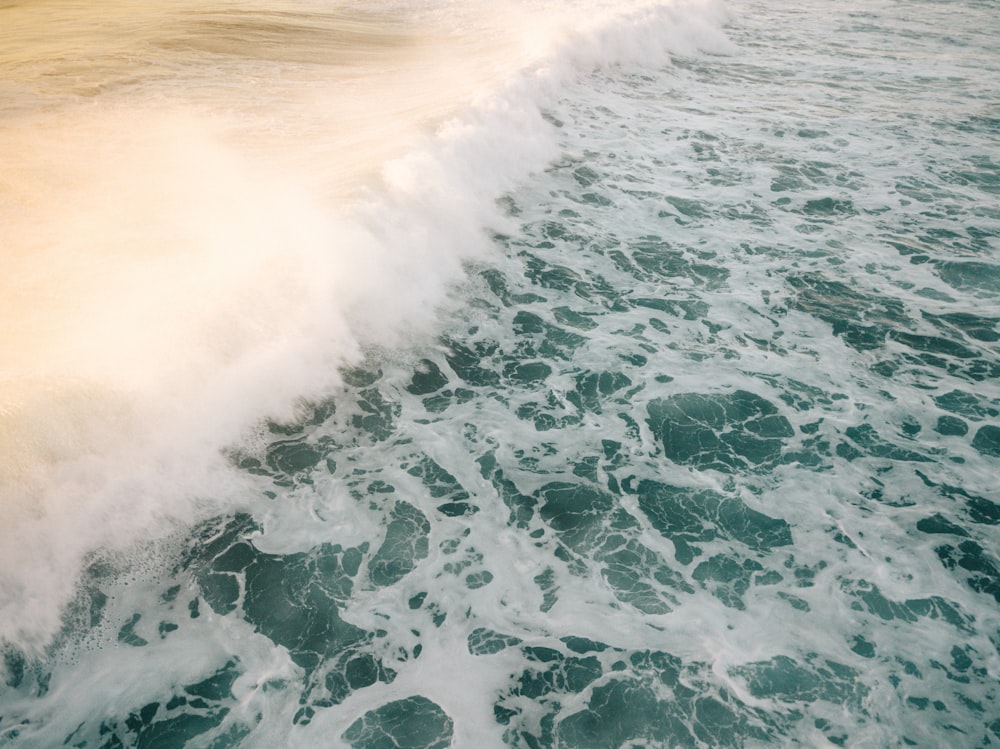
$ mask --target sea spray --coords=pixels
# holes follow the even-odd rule
[[[35,11],[6,10],[21,38],[36,38],[37,59],[4,57],[14,94],[2,135],[16,167],[4,180],[8,201],[5,319],[4,482],[3,638],[37,650],[53,635],[84,555],[101,547],[127,548],[144,534],[161,535],[217,507],[240,507],[244,482],[229,476],[220,448],[247,439],[259,417],[291,418],[300,402],[328,395],[338,382],[337,367],[356,362],[364,345],[392,346],[430,328],[450,286],[461,277],[463,262],[491,252],[486,229],[506,226],[494,199],[556,156],[551,125],[541,118],[540,105],[579,70],[613,60],[625,48],[599,39],[620,12],[597,7],[585,27],[572,30],[565,10],[510,8],[507,28],[488,24],[476,9],[446,23],[423,8],[423,33],[402,29],[398,8],[323,14],[309,8],[288,8],[286,18],[251,9],[231,16],[180,8],[171,13],[138,5],[100,24],[84,6],[58,14],[42,4]],[[455,58],[427,43],[452,37],[456,52],[470,53],[468,37],[479,30],[488,42],[466,63],[481,79],[459,74],[445,96],[438,82]],[[657,18],[662,30],[677,34],[671,11],[654,8],[620,20],[622,40]],[[395,108],[380,105],[403,92],[396,80],[425,87],[429,95],[409,92]],[[420,131],[470,100],[473,108],[447,121],[436,134]],[[85,52],[97,60],[82,77],[66,62]],[[74,18],[87,31],[71,43],[60,29]],[[546,34],[517,35],[542,18]],[[378,177],[379,163],[408,149]],[[355,130],[372,127],[375,137],[359,141]],[[216,79],[195,65],[219,64]],[[346,109],[342,123],[329,115],[330,107]],[[254,24],[262,35],[239,41]],[[264,111],[260,96],[282,110]],[[332,161],[301,162],[307,153]],[[40,75],[52,83],[32,88]],[[108,34],[120,22],[123,35]]]
[[[997,61],[988,6],[962,0],[955,6],[807,2],[794,8],[766,1],[735,2],[734,55],[674,57],[629,39],[700,16],[646,7],[604,26],[597,8],[576,16],[595,33],[562,33],[558,13],[534,25],[526,76],[480,91],[474,107],[445,126],[443,138],[416,136],[382,187],[361,192],[353,213],[336,212],[335,233],[353,227],[372,275],[344,288],[351,306],[342,316],[362,355],[339,371],[343,384],[280,420],[257,421],[253,438],[233,441],[214,483],[228,493],[184,523],[143,535],[139,555],[102,550],[87,559],[61,635],[43,659],[6,649],[0,731],[15,746],[488,746],[531,747],[988,744],[997,736],[996,539],[997,361],[995,161]],[[458,281],[437,303],[415,281],[438,264]],[[425,174],[463,187],[458,196],[421,188]],[[395,321],[394,294],[413,300],[419,314]],[[441,202],[449,198],[477,218],[455,224]],[[608,65],[613,47],[633,64]],[[309,169],[307,197],[322,180]]]

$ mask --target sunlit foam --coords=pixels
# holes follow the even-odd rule
[[[474,47],[427,17],[423,26],[388,8],[288,4],[266,8],[125,2],[97,11],[86,4],[51,6],[45,2],[2,9],[4,29],[20,46],[3,44],[4,104],[0,106],[0,147],[6,164],[0,179],[0,245],[5,249],[0,286],[0,446],[5,457],[0,476],[0,638],[40,646],[58,625],[58,606],[69,595],[81,556],[98,545],[127,546],[140,530],[162,532],[191,517],[194,504],[232,494],[219,452],[264,415],[289,417],[298,398],[321,396],[337,383],[336,368],[356,357],[361,343],[350,317],[384,330],[392,317],[412,317],[401,300],[418,297],[432,307],[457,262],[392,258],[407,247],[385,247],[406,233],[375,236],[351,207],[361,186],[376,182],[382,164],[408,151],[477,90],[516,65],[499,40]],[[404,281],[425,293],[385,294],[392,304],[366,320],[364,296]]]
[[[300,399],[322,397],[337,385],[337,367],[356,359],[366,341],[398,342],[430,320],[467,259],[487,246],[483,226],[501,220],[493,200],[521,176],[555,156],[534,98],[571,17],[563,7],[511,3],[503,8],[344,3],[330,9],[308,2],[256,5],[154,4],[125,0],[112,6],[39,2],[0,9],[0,153],[0,244],[4,252],[0,289],[0,446],[7,458],[0,474],[0,638],[41,646],[54,630],[83,555],[99,545],[127,546],[141,533],[161,533],[241,491],[219,454],[263,416],[290,417]],[[513,84],[515,71],[533,72]]]

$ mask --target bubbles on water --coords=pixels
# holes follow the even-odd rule
[[[853,61],[803,42],[815,29],[799,13],[798,39],[777,41],[767,28],[743,29],[747,60],[686,59],[669,71],[607,68],[573,84],[546,108],[563,156],[505,197],[492,244],[465,248],[470,278],[437,335],[407,351],[368,350],[334,395],[261,427],[253,449],[234,448],[230,456],[245,496],[187,534],[167,576],[144,575],[100,578],[104,615],[118,648],[95,651],[93,660],[128,686],[99,710],[82,700],[63,718],[42,694],[19,696],[9,714],[28,717],[25,734],[98,746],[105,740],[227,745],[393,745],[739,746],[762,743],[943,743],[960,735],[984,743],[998,733],[988,710],[996,695],[997,503],[991,493],[999,396],[992,384],[997,316],[980,306],[982,287],[942,270],[956,252],[986,254],[998,233],[990,216],[967,232],[963,212],[911,211],[908,157],[879,162],[879,147],[930,149],[919,133],[899,141],[857,124],[895,119]],[[400,200],[376,205],[404,209],[414,197],[426,222],[390,221],[379,236],[412,235],[418,261],[393,266],[403,279],[431,258],[435,238],[455,245],[483,240],[473,231],[447,232],[448,206],[420,202],[425,153],[399,166]],[[442,153],[466,168],[479,140],[474,127],[448,131]],[[497,137],[481,132],[502,165],[513,123],[534,122],[500,114]],[[802,72],[830,66],[851,80],[826,90]],[[496,180],[458,170],[482,196],[521,171],[517,165]],[[963,189],[949,197],[977,211],[983,196]],[[136,663],[171,678],[137,685]],[[927,173],[922,189],[945,189],[955,177]],[[787,72],[788,56],[809,48],[799,70]],[[81,671],[69,668],[50,677],[58,688]],[[480,207],[468,227],[493,214]]]

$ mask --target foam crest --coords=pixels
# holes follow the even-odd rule
[[[347,6],[327,15],[307,4],[287,4],[280,13],[258,7],[163,10],[126,2],[102,26],[86,8],[4,9],[12,29],[36,45],[36,52],[0,58],[11,96],[0,114],[0,147],[12,157],[0,183],[0,243],[8,248],[1,290],[0,446],[8,457],[0,475],[0,639],[40,649],[58,627],[60,606],[71,596],[80,560],[97,547],[127,548],[145,534],[160,536],[216,507],[239,505],[247,488],[226,466],[220,449],[247,437],[260,417],[292,418],[302,400],[327,397],[338,384],[337,368],[355,361],[365,345],[399,345],[431,329],[465,263],[490,251],[486,229],[505,225],[494,200],[559,154],[541,108],[566,77],[599,65],[722,45],[708,29],[721,18],[719,9],[641,7],[631,14],[598,2],[585,25],[558,3],[539,8],[512,4],[496,14],[474,5],[458,14],[433,5],[416,8]],[[82,68],[75,61],[97,49],[96,63]],[[642,37],[639,54],[625,40]]]

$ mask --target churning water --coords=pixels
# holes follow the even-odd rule
[[[259,2],[73,4],[34,0],[0,5],[0,642],[0,747],[349,747],[353,749],[522,747],[993,746],[1000,739],[1000,16],[988,0],[748,0],[660,3]]]

